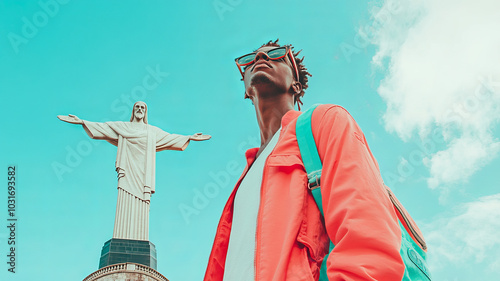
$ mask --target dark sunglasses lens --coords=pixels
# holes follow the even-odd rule
[[[241,64],[245,64],[249,63],[253,61],[255,57],[255,54],[250,54],[246,55],[238,59],[238,63]]]
[[[272,50],[267,53],[270,58],[277,58],[281,57],[285,55],[287,50],[285,49],[287,48],[280,48]]]

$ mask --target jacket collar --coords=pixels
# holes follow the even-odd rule
[[[297,118],[302,112],[293,110],[291,110],[286,113],[285,114],[282,118],[281,122],[281,126],[282,130],[293,120]]]

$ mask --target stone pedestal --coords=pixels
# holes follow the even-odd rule
[[[122,239],[112,238],[105,243],[102,249],[99,268],[103,268],[111,265],[123,263],[135,263],[144,265],[155,270],[157,269],[157,259],[155,245],[149,241]]]
[[[167,278],[155,270],[149,267],[134,263],[120,263],[118,264],[110,265],[102,268],[93,273],[86,277],[83,281],[128,281],[132,280],[151,281],[169,281]]]

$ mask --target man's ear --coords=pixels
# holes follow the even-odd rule
[[[302,90],[302,84],[300,82],[296,81],[294,81],[292,85],[292,89],[294,94],[295,95],[299,94]]]

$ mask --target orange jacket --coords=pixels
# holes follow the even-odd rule
[[[307,187],[307,177],[301,158],[295,135],[295,124],[300,112],[290,110],[282,117],[282,127],[278,142],[266,161],[263,173],[256,236],[255,279],[265,281],[272,280],[276,281],[317,280],[322,259],[327,252],[329,237],[335,246],[327,260],[327,271],[329,280],[380,280],[389,281],[402,279],[405,268],[400,254],[401,242],[401,234],[396,213],[384,186],[377,164],[367,145],[363,133],[346,110],[339,106],[331,105],[321,105],[312,114],[312,130],[323,166],[321,184],[322,200],[325,217],[323,221],[313,198]],[[225,261],[231,229],[234,197],[242,179],[255,159],[258,148],[252,148],[246,152],[247,166],[226,203],[219,223],[204,280],[209,281],[219,281],[223,279]]]

